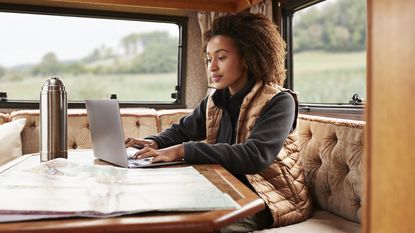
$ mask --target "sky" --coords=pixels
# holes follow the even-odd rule
[[[131,21],[126,21],[107,19],[87,18],[28,14],[6,13],[0,12],[0,66],[8,68],[19,65],[38,63],[45,54],[49,52],[54,52],[57,56],[59,60],[66,60],[82,58],[90,54],[92,50],[103,45],[121,51],[119,44],[120,39],[129,34],[136,33],[160,30],[167,30],[171,36],[178,37],[179,30],[177,25],[173,24]]]

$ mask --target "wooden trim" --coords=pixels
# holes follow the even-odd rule
[[[87,9],[101,9],[105,8],[109,9],[116,8],[143,8],[156,9],[179,10],[213,11],[222,12],[238,12],[247,9],[251,6],[263,1],[261,0],[189,0],[114,0],[89,0],[85,1],[81,0],[41,0],[37,1],[31,0],[21,0],[7,1],[1,0],[0,3],[26,4],[35,5],[58,6],[73,7]]]
[[[373,105],[369,103],[371,102],[372,90],[372,64],[372,43],[369,42],[373,40],[372,25],[373,20],[372,15],[373,11],[372,0],[367,0],[367,42],[366,44],[367,48],[366,65],[367,63],[366,72],[366,93],[367,102],[365,116],[366,124],[366,128],[364,131],[364,144],[366,145],[364,148],[364,154],[367,156],[363,156],[363,187],[362,187],[364,203],[362,207],[362,233],[368,233],[372,232],[371,229],[370,215],[371,203],[368,199],[371,195],[371,169],[372,171],[371,165],[372,145],[370,138],[372,138],[371,132],[372,124],[370,120],[372,117]]]
[[[338,126],[352,128],[364,129],[366,123],[363,121],[357,120],[353,120],[341,118],[328,117],[322,116],[308,115],[300,114],[297,119],[315,122],[331,124]]]

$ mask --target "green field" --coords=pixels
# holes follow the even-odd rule
[[[335,53],[328,53],[317,51],[312,52],[294,53],[294,90],[299,93],[300,102],[321,103],[348,103],[354,93],[358,93],[362,98],[366,98],[365,83],[366,71],[365,52]]]
[[[123,75],[80,75],[76,76],[64,75],[58,77],[64,82],[69,100],[100,99],[109,98],[111,94],[117,94],[118,99],[125,101],[172,101],[171,97],[171,93],[175,92],[175,87],[177,84],[177,77],[176,73],[169,73],[165,74],[145,74]],[[7,91],[9,100],[38,100],[42,84],[48,77],[43,78],[37,77],[26,77],[14,81],[8,80],[0,80],[1,91]]]
[[[348,103],[354,93],[358,93],[361,97],[365,98],[365,52],[339,53],[315,52],[294,53],[294,90],[299,93],[300,102],[325,103]],[[65,84],[67,91],[69,100],[82,100],[90,98],[109,98],[111,94],[117,94],[118,98],[123,101],[172,101],[170,95],[175,91],[175,87],[177,80],[175,72],[165,74],[145,74],[123,75],[80,75],[76,76],[64,74],[58,78],[61,78]],[[35,100],[39,99],[39,94],[42,84],[47,78],[23,76],[25,78],[9,79],[0,79],[0,91],[7,91],[9,100]]]

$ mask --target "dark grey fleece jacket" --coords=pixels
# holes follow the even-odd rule
[[[243,174],[254,174],[269,166],[277,156],[290,132],[294,129],[293,125],[295,116],[295,101],[291,94],[285,92],[281,92],[272,98],[263,110],[246,142],[235,144],[236,132],[237,127],[236,123],[238,118],[242,102],[247,93],[252,89],[254,84],[252,81],[249,85],[232,97],[227,90],[218,90],[214,93],[213,98],[214,104],[223,109],[223,114],[221,121],[216,144],[207,144],[203,142],[198,142],[206,139],[206,113],[207,97],[199,103],[192,113],[187,116],[182,118],[178,123],[156,136],[147,137],[147,139],[152,139],[158,142],[160,149],[185,142],[184,143],[184,159],[191,163],[200,164],[215,163],[220,164],[246,184],[248,182]]]

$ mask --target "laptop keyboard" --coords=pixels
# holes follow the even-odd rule
[[[132,147],[127,147],[126,150],[127,154],[129,159],[132,158],[137,151],[139,151],[139,149]]]
[[[143,166],[147,165],[152,164],[152,162],[153,158],[151,156],[151,158],[135,159],[128,159],[129,166],[130,165],[139,166]]]
[[[128,161],[129,165],[140,166],[142,166],[152,164],[153,157],[152,159],[152,157],[140,159],[135,159],[133,158],[134,154],[138,151],[138,149],[133,147],[129,147],[125,149],[127,150],[126,151],[128,156]]]

